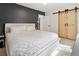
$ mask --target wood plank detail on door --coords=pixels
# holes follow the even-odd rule
[[[58,14],[58,34],[60,38],[71,39],[72,40],[76,40],[77,32],[77,13],[74,9],[73,11],[68,11],[67,13],[63,12]]]

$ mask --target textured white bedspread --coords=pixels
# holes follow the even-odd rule
[[[24,32],[14,33],[10,33],[6,34],[6,40],[7,50],[7,54],[13,56],[26,56],[24,55],[29,56],[33,56],[40,55],[46,50],[48,51],[43,54],[44,55],[49,55],[47,54],[52,51],[50,49],[54,50],[53,49],[59,44],[55,44],[59,41],[58,38],[58,37],[56,33],[47,32],[41,31],[27,31],[29,32],[22,31]]]

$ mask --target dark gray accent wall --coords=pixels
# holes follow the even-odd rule
[[[4,32],[4,24],[7,23],[35,23],[36,24],[36,28],[39,28],[37,26],[38,14],[46,15],[45,14],[45,12],[43,12],[36,10],[26,7],[12,3],[0,3],[0,34]]]

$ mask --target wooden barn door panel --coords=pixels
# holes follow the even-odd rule
[[[77,19],[77,15],[74,9],[73,11],[69,11],[68,14],[68,24],[67,28],[68,26],[67,31],[67,37],[70,39],[75,40],[76,39],[77,31],[77,21],[76,17]]]
[[[59,29],[58,33],[59,31],[59,37],[66,38],[67,36],[67,29],[66,25],[67,21],[65,12],[63,12],[58,15],[59,19],[58,22],[59,20],[59,25],[58,23],[59,28],[57,29]]]

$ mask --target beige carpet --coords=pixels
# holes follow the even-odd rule
[[[5,48],[0,48],[0,56],[6,56],[6,52]]]

